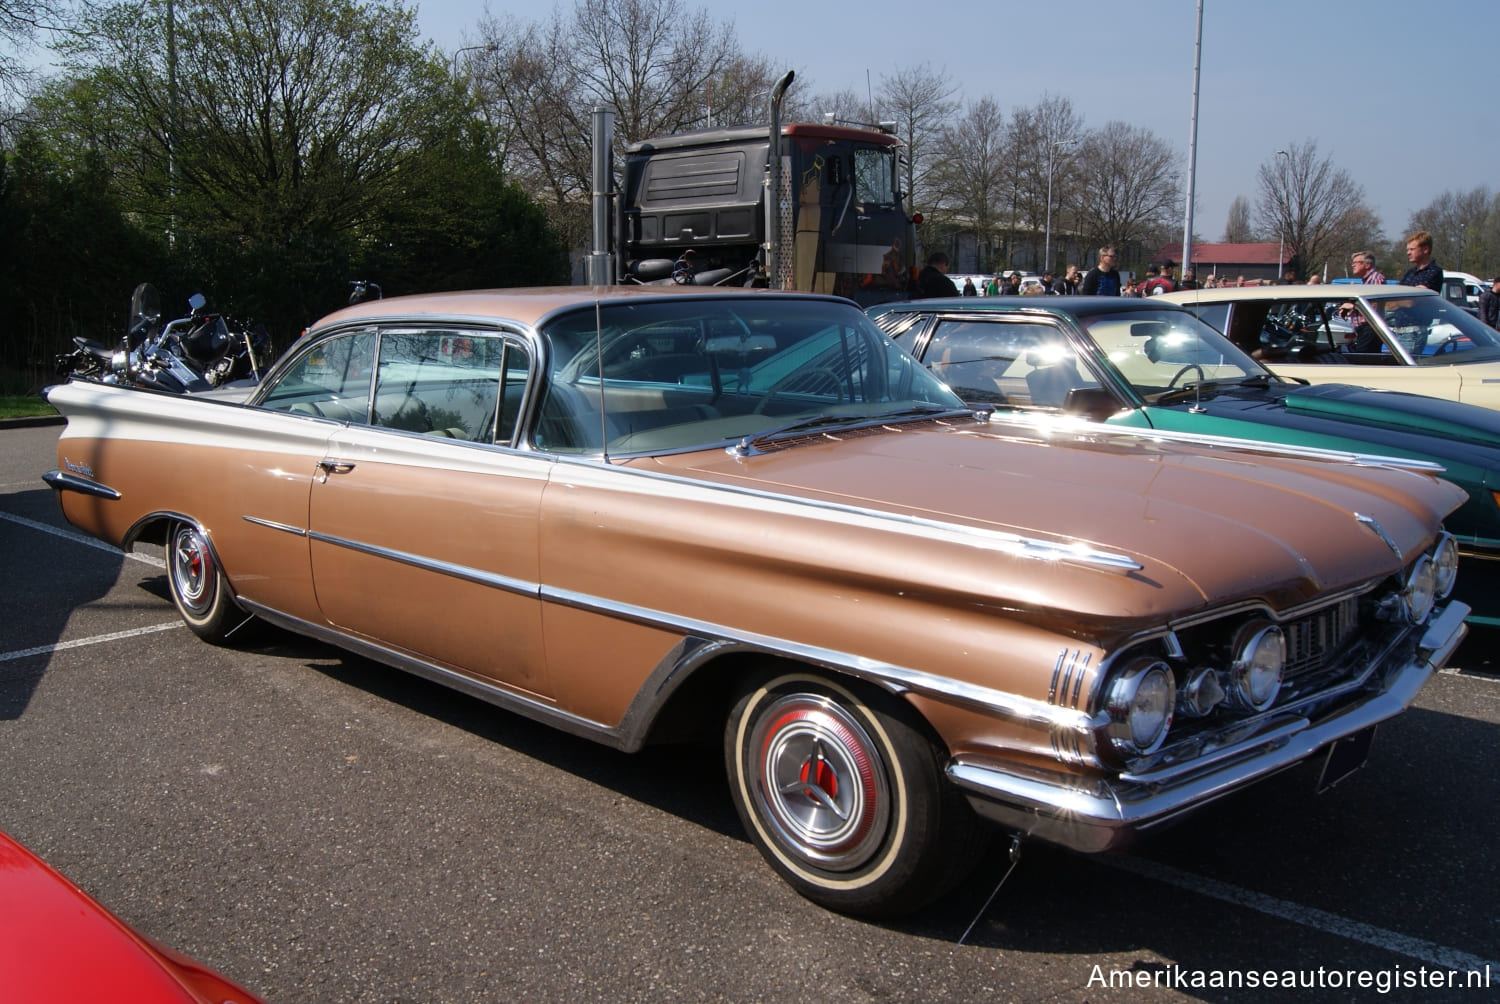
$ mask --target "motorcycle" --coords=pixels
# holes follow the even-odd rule
[[[75,351],[57,356],[56,364],[59,377],[94,380],[105,383],[145,387],[176,393],[199,393],[234,383],[258,383],[271,360],[272,340],[262,324],[251,326],[205,311],[206,300],[201,293],[190,296],[188,316],[162,324],[159,293],[148,283],[141,283],[132,293],[130,322],[118,349],[84,337],[74,337]]]

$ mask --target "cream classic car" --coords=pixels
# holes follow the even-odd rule
[[[170,593],[185,622],[208,642],[232,642],[251,616],[329,642],[621,749],[698,737],[723,745],[732,795],[752,841],[801,894],[842,912],[883,915],[913,909],[961,879],[983,846],[983,818],[1030,837],[1100,852],[1294,762],[1326,754],[1325,784],[1359,764],[1375,723],[1399,713],[1463,638],[1465,606],[1451,599],[1457,550],[1440,523],[1465,497],[1430,465],[1092,428],[1063,435],[990,425],[844,300],[816,295],[647,288],[458,292],[359,304],[319,322],[241,403],[74,382],[48,391],[68,420],[49,481],[69,522],[125,549],[145,539],[166,544]]]
[[[1278,373],[1317,384],[1338,383],[1405,391],[1492,408],[1500,407],[1500,333],[1430,289],[1393,285],[1330,284],[1319,286],[1274,286],[1206,289],[1165,294],[1163,300],[1185,306]]]

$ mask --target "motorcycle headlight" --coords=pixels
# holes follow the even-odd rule
[[[1431,613],[1437,597],[1437,570],[1434,562],[1428,555],[1422,555],[1413,565],[1401,594],[1408,618],[1412,624],[1422,624]]]
[[[1149,659],[1139,659],[1126,666],[1110,684],[1106,708],[1109,719],[1106,732],[1115,749],[1127,755],[1149,754],[1161,746],[1172,722],[1175,699],[1175,681],[1169,668],[1162,662]]]
[[[1231,698],[1240,707],[1261,712],[1272,705],[1279,691],[1286,662],[1286,647],[1284,635],[1279,627],[1267,621],[1258,620],[1244,624],[1236,635],[1234,646],[1235,656],[1230,668]]]
[[[1432,553],[1435,578],[1435,594],[1440,599],[1447,598],[1452,592],[1456,582],[1459,560],[1458,548],[1455,537],[1444,532]]]

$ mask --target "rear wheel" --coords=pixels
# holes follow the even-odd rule
[[[223,644],[229,635],[248,618],[234,603],[230,589],[206,536],[193,524],[178,522],[170,527],[167,542],[168,581],[173,602],[188,627],[201,638],[215,644]]]
[[[942,778],[943,751],[920,726],[915,714],[899,701],[881,692],[795,670],[764,676],[747,687],[733,707],[726,726],[725,749],[733,798],[747,832],[773,868],[806,898],[837,911],[868,916],[888,916],[913,911],[948,890],[971,868],[984,830],[963,797]]]

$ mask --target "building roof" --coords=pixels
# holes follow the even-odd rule
[[[1276,242],[1258,242],[1254,243],[1193,243],[1193,267],[1233,265],[1283,265],[1290,257],[1291,248],[1282,246]],[[1151,262],[1182,262],[1182,242],[1163,245],[1152,257]],[[1279,263],[1277,253],[1283,256]]]

